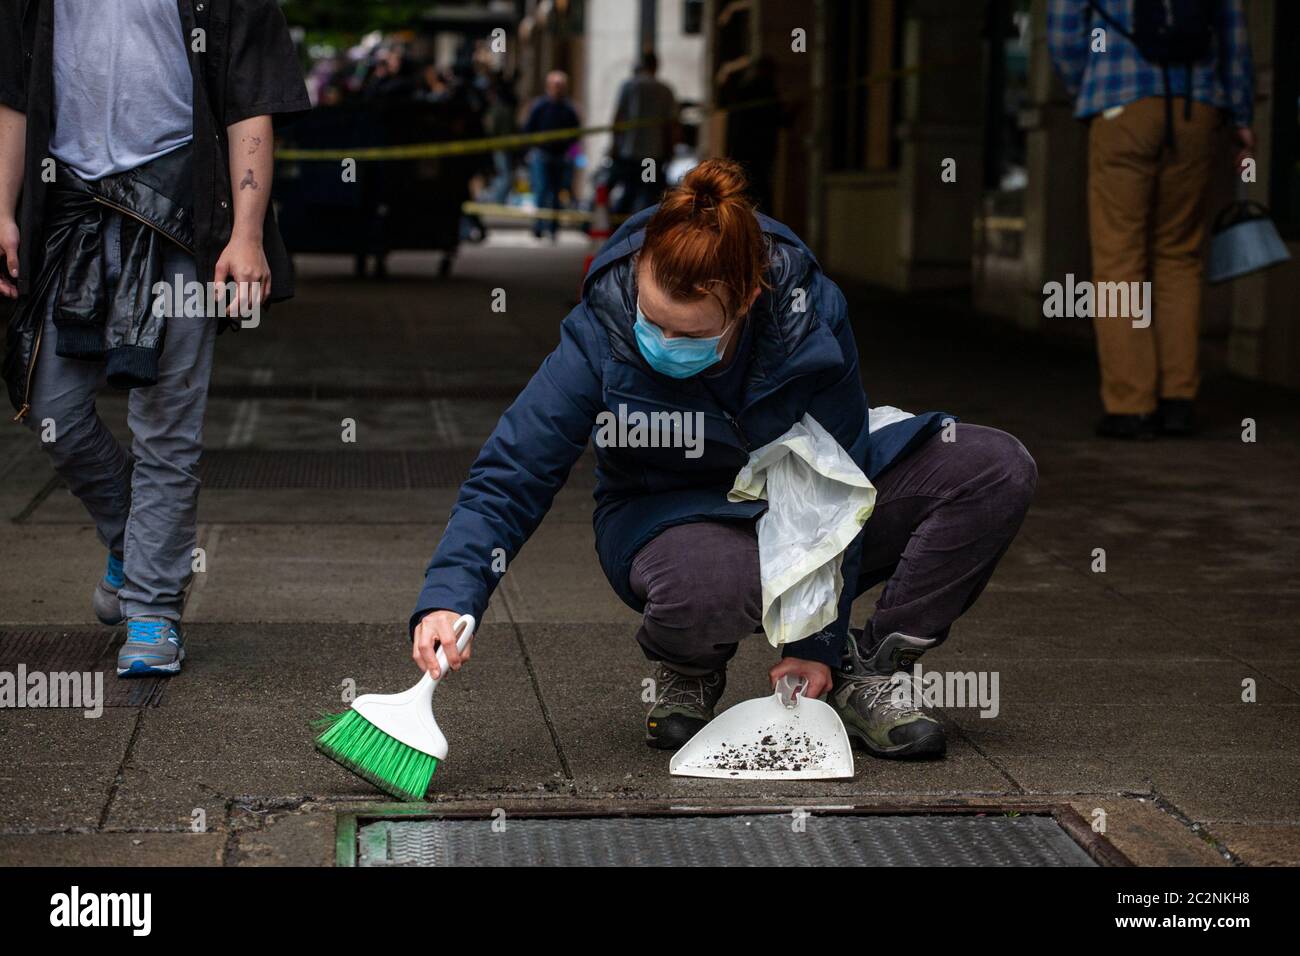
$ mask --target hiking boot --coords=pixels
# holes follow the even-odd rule
[[[92,596],[92,605],[96,616],[104,625],[113,626],[121,624],[124,619],[117,594],[124,583],[123,559],[110,551],[108,555],[104,576],[98,581]]]
[[[714,717],[714,710],[725,689],[726,673],[724,668],[704,676],[689,676],[681,674],[661,663],[655,673],[657,698],[646,719],[646,741],[649,746],[659,749],[674,750],[681,747]]]
[[[142,618],[131,618],[128,622],[127,638],[119,653],[117,665],[118,677],[153,676],[178,673],[185,655],[182,632],[178,622],[160,618]]]
[[[841,718],[850,737],[876,757],[899,758],[942,755],[946,749],[946,736],[941,724],[921,711],[913,702],[919,696],[899,691],[912,666],[924,650],[936,644],[936,640],[917,638],[895,632],[880,642],[867,657],[861,654],[856,634],[849,635],[840,669],[832,671],[833,685],[828,699]]]

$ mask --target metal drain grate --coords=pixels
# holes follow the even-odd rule
[[[109,708],[158,706],[167,678],[150,677],[121,680],[116,677],[117,652],[125,634],[106,629],[82,630],[30,629],[0,631],[0,670],[16,675],[21,664],[28,675],[38,672],[53,674],[103,672],[103,706]],[[79,703],[74,709],[83,709]]]
[[[303,450],[215,449],[204,452],[199,465],[199,475],[205,489],[225,490],[312,489],[402,490],[458,487],[464,481],[479,449],[460,448],[437,451],[384,450],[315,451]],[[594,459],[584,457],[574,468],[569,481],[581,485],[594,486]]]
[[[358,832],[357,865],[364,866],[816,866],[1097,866],[1087,853],[1049,816],[887,815],[816,815],[805,818],[803,832],[796,832],[787,814],[749,814],[732,816],[509,819],[498,833],[490,820],[386,820],[362,825]]]
[[[461,383],[427,384],[420,383],[371,385],[343,383],[312,383],[308,382],[260,383],[214,382],[209,388],[209,397],[214,399],[379,400],[467,399],[511,401],[522,391],[526,383],[471,382]]]

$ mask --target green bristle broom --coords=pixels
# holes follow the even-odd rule
[[[432,710],[432,695],[439,681],[426,673],[415,686],[402,693],[390,695],[367,694],[357,698],[349,711],[322,717],[312,725],[321,732],[314,743],[323,754],[392,796],[405,801],[423,800],[439,763],[446,759],[448,742],[438,726]],[[453,626],[459,633],[457,649],[462,652],[472,638],[476,622],[472,615],[462,615]],[[445,654],[441,646],[436,650],[440,676],[448,672]]]

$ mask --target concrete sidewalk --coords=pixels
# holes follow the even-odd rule
[[[853,782],[788,784],[670,778],[667,755],[644,747],[642,681],[652,673],[631,637],[637,618],[610,591],[594,560],[590,461],[583,460],[543,526],[512,565],[481,629],[472,664],[439,688],[436,711],[454,749],[434,781],[445,806],[533,806],[575,800],[801,804],[1068,803],[1086,818],[1101,807],[1137,862],[1300,863],[1300,506],[1300,398],[1223,378],[1205,385],[1208,432],[1198,440],[1122,446],[1092,439],[1096,377],[1089,354],[986,328],[960,311],[848,289],[872,403],[939,410],[1016,433],[1039,461],[1041,487],[1024,529],[988,590],[941,650],[923,659],[926,669],[998,671],[1002,706],[993,720],[967,708],[944,711],[952,739],[946,760],[915,765],[859,758]],[[461,475],[500,413],[551,347],[576,291],[584,247],[573,240],[552,248],[508,232],[464,252],[451,279],[434,279],[433,256],[394,255],[388,283],[355,281],[342,258],[300,262],[300,298],[268,315],[260,328],[221,338],[208,424],[200,541],[208,561],[190,596],[187,664],[152,706],[111,706],[96,720],[72,710],[0,710],[0,862],[330,863],[334,853],[334,808],[380,797],[313,751],[306,720],[340,705],[342,690],[397,691],[414,681],[404,626]],[[79,505],[56,482],[31,434],[15,425],[0,431],[0,634],[94,631],[88,598],[104,557]],[[763,693],[772,651],[757,637],[736,658],[724,706]],[[124,399],[106,394],[100,409],[121,432]],[[1240,441],[1242,418],[1257,421],[1258,442]],[[507,292],[506,312],[491,310],[496,288]],[[1092,571],[1095,548],[1105,549],[1106,572]],[[355,422],[356,443],[340,440],[347,419]]]

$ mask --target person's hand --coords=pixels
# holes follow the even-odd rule
[[[19,270],[19,227],[13,219],[0,220],[0,257],[5,260],[4,268],[0,270],[0,295],[9,298],[16,298],[18,294],[16,281]]]
[[[260,239],[233,235],[217,262],[213,281],[220,286],[229,281],[236,282],[238,301],[227,304],[227,315],[231,314],[231,307],[237,308],[235,315],[244,316],[251,315],[254,304],[254,289],[259,293],[255,303],[260,306],[269,297],[271,290],[271,279],[269,265]]]
[[[773,688],[782,676],[793,675],[796,681],[804,678],[808,684],[800,696],[812,699],[818,698],[831,688],[832,681],[830,668],[821,662],[805,660],[792,657],[785,657],[770,669],[769,675]]]
[[[416,627],[412,649],[412,658],[421,669],[437,680],[441,675],[436,656],[439,645],[443,648],[449,668],[455,671],[471,658],[473,640],[459,653],[456,646],[459,635],[454,626],[461,614],[446,610],[435,610],[426,615]]]
[[[1253,158],[1256,143],[1254,134],[1250,127],[1235,127],[1233,138],[1239,148],[1235,160],[1235,168],[1240,172],[1242,166],[1247,159]]]

